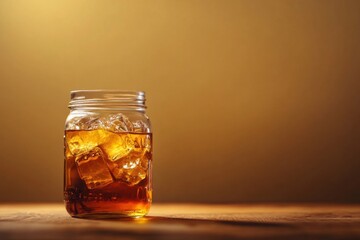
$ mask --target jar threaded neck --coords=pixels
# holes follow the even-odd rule
[[[75,90],[71,92],[71,99],[68,106],[71,110],[74,109],[85,109],[116,110],[114,109],[120,110],[141,111],[145,111],[146,107],[145,102],[145,92],[141,91],[134,91],[112,90]]]

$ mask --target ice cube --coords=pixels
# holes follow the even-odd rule
[[[79,121],[82,119],[79,117],[75,117],[71,119],[66,122],[66,127],[64,127],[68,130],[80,130]]]
[[[131,137],[133,141],[133,150],[132,148],[133,153],[132,154],[136,156],[141,158],[146,152],[146,151],[150,151],[151,147],[151,140],[149,135],[141,134],[129,134]]]
[[[132,132],[133,130],[133,125],[129,119],[128,117],[121,113],[116,113],[118,114],[111,114],[105,117],[102,117],[100,120],[101,124],[101,128],[105,129],[109,131],[116,132]]]
[[[139,133],[145,133],[149,132],[149,126],[147,124],[140,120],[133,122],[133,131]]]
[[[85,182],[88,189],[92,189],[99,188],[103,187],[113,182],[113,179],[105,161],[103,152],[99,147],[95,147],[95,148],[91,150],[76,157],[75,161],[77,165],[78,172],[81,179]]]
[[[146,172],[143,168],[139,166],[140,159],[138,159],[134,161],[126,161],[122,163],[115,163],[111,171],[115,178],[125,183],[130,186],[133,186],[137,184],[141,181],[146,178]]]
[[[137,184],[146,177],[146,171],[148,167],[148,159],[144,159],[143,155],[139,156],[139,152],[132,151],[124,157],[116,160],[109,163],[109,168],[111,172],[115,179],[124,182],[130,186],[133,186]]]
[[[132,123],[127,116],[121,113],[117,113],[115,114],[110,114],[102,117],[98,115],[82,116],[75,117],[67,121],[66,128],[68,130],[89,130],[104,129],[110,131],[119,133],[120,132],[132,132],[145,133],[149,132],[149,126],[141,120],[136,121]]]
[[[99,116],[82,116],[80,117],[75,117],[67,121],[66,128],[68,130],[88,130],[99,129],[101,124]]]
[[[113,141],[104,143],[107,146],[103,148],[109,158],[110,161],[107,162],[110,170],[114,178],[127,184],[130,186],[133,186],[137,184],[146,177],[146,173],[149,167],[149,163],[151,160],[151,136],[147,134],[137,134],[133,133],[123,134],[118,134],[114,134],[113,133],[114,137]],[[119,147],[114,147],[117,143]]]
[[[75,156],[83,154],[93,149],[104,141],[105,136],[103,136],[102,131],[67,131],[65,137],[68,148],[71,154]]]
[[[101,146],[105,153],[107,157],[110,161],[116,161],[128,155],[132,150],[134,145],[133,141],[129,135],[127,134],[119,134],[111,132],[107,132],[108,134],[105,141],[101,144]]]

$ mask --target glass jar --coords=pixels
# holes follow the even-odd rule
[[[66,120],[64,141],[65,151],[64,180],[64,199],[68,213],[74,217],[89,217],[93,218],[108,217],[141,217],[148,213],[152,200],[152,133],[149,119],[145,113],[145,92],[140,92],[105,90],[80,90],[71,92],[71,100],[69,104],[70,112]]]

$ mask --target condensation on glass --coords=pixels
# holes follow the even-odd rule
[[[144,92],[102,90],[80,90],[71,92],[71,100],[69,104],[70,112],[66,120],[64,142],[65,149],[64,180],[64,198],[67,211],[73,217],[141,217],[148,213],[152,200],[152,133],[149,119],[145,113],[145,96]]]

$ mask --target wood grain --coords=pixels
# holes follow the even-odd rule
[[[360,239],[360,205],[322,205],[300,204],[287,205],[271,204],[255,204],[220,205],[198,204],[154,204],[148,217],[138,219],[119,219],[99,220],[70,218],[62,204],[1,204],[0,209],[0,239],[122,239],[252,239]]]

